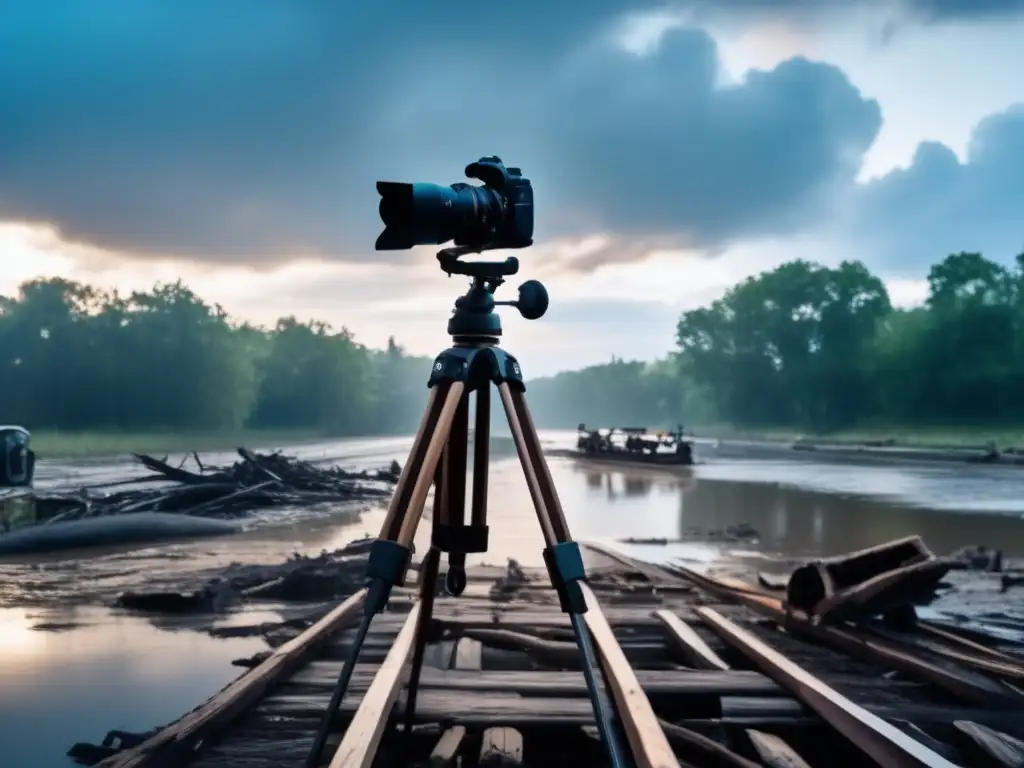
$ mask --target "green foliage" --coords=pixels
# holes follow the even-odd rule
[[[976,254],[958,253],[933,266],[929,274],[929,297],[924,307],[906,310],[893,309],[883,282],[859,262],[844,262],[835,269],[797,260],[743,281],[710,305],[684,313],[677,326],[678,353],[655,365],[619,360],[531,383],[538,421],[565,428],[581,421],[600,426],[669,426],[681,420],[684,424],[723,422],[754,429],[789,426],[824,434],[874,424],[914,427],[1019,424],[1024,418],[1024,253],[1009,270]]]
[[[413,431],[425,401],[425,384],[431,360],[405,355],[396,345],[381,353],[357,344],[346,329],[335,332],[325,323],[281,319],[272,332],[231,321],[221,307],[208,305],[179,282],[125,298],[62,279],[40,279],[22,284],[18,297],[0,299],[0,420],[43,430],[134,432],[158,431],[223,432],[242,429],[315,431],[333,435]]]
[[[883,283],[860,263],[846,262],[834,269],[798,260],[745,280],[710,305],[684,313],[677,326],[678,351],[657,363],[619,360],[529,382],[529,399],[536,423],[543,427],[574,428],[580,421],[596,426],[663,426],[722,423],[762,431],[781,427],[821,433],[883,425],[923,430],[967,426],[997,428],[1024,422],[1024,253],[1009,269],[971,253],[951,255],[930,269],[928,300],[920,309],[894,310]],[[334,331],[324,323],[284,318],[270,331],[232,321],[220,307],[208,305],[179,282],[123,297],[59,278],[23,283],[17,297],[0,299],[0,420],[48,431],[229,433],[244,430],[333,434],[410,433],[421,420],[430,359],[407,355],[392,338],[386,350],[371,350],[356,342],[347,330]],[[502,418],[495,416],[495,431],[505,431]]]

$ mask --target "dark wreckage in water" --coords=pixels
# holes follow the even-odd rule
[[[664,466],[688,466],[694,464],[693,443],[685,438],[681,424],[674,432],[662,431],[652,431],[639,427],[613,427],[609,429],[590,429],[582,422],[577,429],[577,442],[575,450],[556,452],[573,458]]]

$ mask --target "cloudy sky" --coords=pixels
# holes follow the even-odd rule
[[[709,301],[743,277],[797,256],[830,264],[858,257],[884,277],[897,303],[919,302],[928,265],[951,251],[970,249],[1007,263],[1024,245],[1024,0],[699,0],[676,4],[638,0],[430,0],[217,0],[37,0],[0,4],[0,291],[10,293],[33,275],[60,275],[126,291],[178,278],[241,318],[268,324],[287,313],[346,326],[372,346],[393,334],[412,351],[431,354],[444,345],[446,313],[465,282],[442,275],[430,249],[377,253],[377,179],[453,183],[478,156],[497,154],[534,181],[538,245],[519,253],[522,279],[541,278],[552,293],[548,316],[533,323],[505,314],[506,345],[521,357],[530,376],[620,357],[654,358],[671,348],[679,311]]]

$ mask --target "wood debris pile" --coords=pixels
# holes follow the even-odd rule
[[[322,503],[360,501],[389,496],[400,473],[400,466],[394,461],[390,467],[371,472],[352,472],[333,466],[318,466],[279,453],[261,454],[239,447],[240,459],[229,467],[209,467],[203,465],[196,454],[192,454],[200,472],[173,466],[149,455],[135,454],[137,460],[152,471],[152,475],[129,481],[132,486],[161,482],[159,487],[135,487],[96,495],[95,487],[68,493],[48,493],[37,495],[37,506],[47,510],[42,516],[45,524],[91,517],[142,512],[165,512],[225,518],[243,517],[256,509],[285,506],[308,506]]]

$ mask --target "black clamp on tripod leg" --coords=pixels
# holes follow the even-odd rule
[[[579,583],[587,579],[581,552],[577,542],[569,541],[556,544],[544,550],[543,555],[551,582],[559,598],[561,610],[568,614],[582,657],[582,670],[593,707],[598,730],[608,752],[611,765],[615,768],[626,768],[629,764],[624,755],[614,721],[613,716],[598,685],[599,662],[587,627],[583,618],[589,607]]]
[[[367,576],[370,581],[366,598],[363,605],[363,617],[358,626],[349,657],[345,662],[306,762],[307,768],[318,768],[321,756],[335,716],[345,695],[374,616],[384,610],[390,597],[393,586],[403,580],[411,554],[410,549],[394,541],[378,538],[371,547],[367,567]]]

